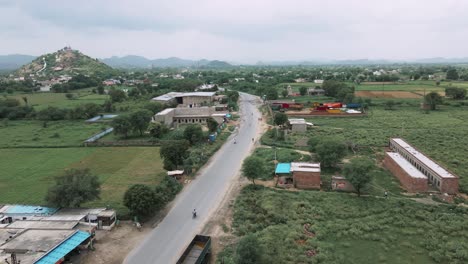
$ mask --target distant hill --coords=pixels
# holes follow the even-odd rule
[[[158,59],[151,60],[141,56],[129,55],[130,56],[118,57],[114,56],[110,58],[102,59],[101,61],[113,67],[118,68],[149,68],[153,67],[164,68],[173,67],[171,68],[186,67],[204,67],[213,68],[232,67],[229,63],[222,61],[216,61],[218,60],[211,61],[203,59],[201,60],[190,60],[173,57],[168,58]]]
[[[69,47],[66,47],[56,52],[39,56],[30,63],[26,64],[16,71],[16,75],[21,76],[25,76],[31,74],[43,75],[48,76],[53,75],[72,74],[76,73],[87,74],[94,74],[98,73],[104,74],[113,71],[111,67],[97,60],[83,54],[77,50],[73,50]]]
[[[32,61],[36,58],[36,56],[26,55],[16,54],[12,54],[10,55],[0,55],[0,70],[13,70],[17,69],[23,65],[24,65],[31,62]]]

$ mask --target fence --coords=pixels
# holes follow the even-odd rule
[[[95,135],[88,139],[84,141],[85,146],[87,143],[91,143],[96,141],[106,135],[110,133],[115,129],[113,128],[109,128],[104,131]]]

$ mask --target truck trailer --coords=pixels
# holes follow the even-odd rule
[[[207,263],[209,254],[211,253],[211,237],[202,235],[196,235],[186,249],[177,262],[177,264],[198,264]]]

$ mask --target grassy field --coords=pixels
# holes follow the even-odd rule
[[[109,98],[108,95],[101,95],[92,93],[88,90],[77,90],[70,93],[74,94],[76,99],[70,100],[66,98],[65,93],[44,93],[22,94],[17,94],[12,96],[8,96],[16,99],[20,101],[24,105],[25,103],[22,98],[25,97],[28,99],[28,104],[32,106],[37,110],[45,108],[49,106],[53,106],[63,108],[70,108],[81,104],[90,103],[102,104]]]
[[[406,198],[358,197],[350,194],[307,191],[297,192],[282,191],[259,187],[248,186],[242,191],[235,202],[232,229],[234,234],[241,237],[247,234],[253,234],[258,240],[257,246],[262,250],[261,259],[255,263],[393,263],[397,264],[406,263],[426,264],[435,263],[450,263],[459,264],[468,262],[468,234],[466,227],[467,209],[462,207],[437,206],[420,204]],[[232,264],[236,244],[226,247],[218,256],[218,263]],[[305,254],[312,252],[311,257]]]
[[[9,147],[47,147],[70,146],[80,146],[83,141],[102,130],[103,124],[87,124],[83,121],[51,121],[47,122],[47,127],[44,127],[42,121],[30,120],[25,120],[23,121],[3,121],[0,125],[0,148]]]
[[[140,183],[155,186],[164,175],[162,167],[162,162],[159,155],[159,147],[137,147],[115,148],[51,148],[29,149],[3,149],[0,153],[0,202],[5,203],[44,204],[44,198],[48,188],[53,182],[54,177],[63,173],[68,168],[90,168],[92,173],[97,174],[102,182],[101,200],[90,203],[83,206],[104,206],[109,205],[123,213],[127,212],[122,203],[122,198],[125,191],[131,184]]]

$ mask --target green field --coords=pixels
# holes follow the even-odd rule
[[[357,197],[351,194],[307,191],[298,192],[282,191],[259,187],[248,186],[242,191],[235,202],[232,229],[234,234],[241,237],[247,234],[253,234],[258,240],[256,247],[262,250],[260,263],[388,263],[413,263],[417,264],[444,263],[462,264],[468,262],[468,233],[466,229],[467,209],[462,207],[436,206],[419,204],[407,198]],[[229,245],[219,254],[217,263],[232,264],[236,245]],[[305,255],[313,250],[315,256]]]
[[[64,93],[44,93],[22,94],[17,94],[13,96],[8,96],[16,99],[20,101],[24,105],[25,103],[22,98],[26,97],[28,101],[28,104],[38,110],[51,106],[63,108],[70,108],[82,104],[91,103],[102,104],[110,97],[107,95],[92,94],[88,89],[83,89],[70,92],[75,95],[75,99],[71,100],[67,99]]]
[[[108,148],[50,148],[28,149],[1,149],[0,154],[0,202],[5,203],[44,204],[44,198],[48,188],[53,182],[54,177],[62,174],[68,168],[90,168],[92,173],[98,175],[102,183],[101,200],[90,203],[83,206],[104,206],[108,205],[119,210],[120,213],[125,213],[126,209],[122,206],[122,198],[125,191],[131,184],[140,183],[155,186],[163,176],[162,162],[159,155],[159,147],[134,147],[116,148],[110,147]]]
[[[80,146],[82,142],[93,135],[102,131],[104,124],[88,124],[83,121],[47,121],[47,127],[44,127],[44,122],[35,120],[13,121],[4,120],[0,125],[0,148],[9,147],[46,147],[69,146]]]

